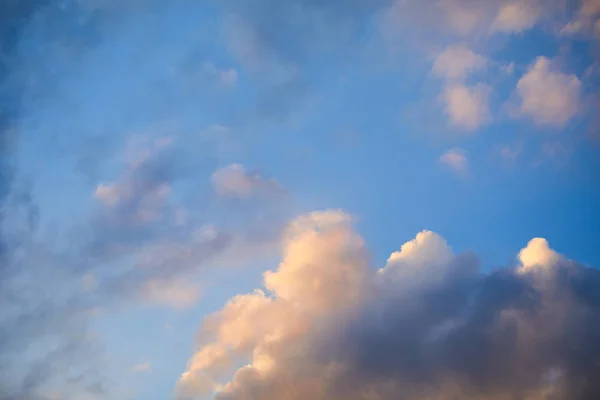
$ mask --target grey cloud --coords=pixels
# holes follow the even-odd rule
[[[576,264],[559,266],[553,279],[551,293],[538,289],[531,281],[512,270],[499,270],[489,274],[471,273],[445,280],[442,286],[419,296],[414,307],[389,298],[369,307],[361,318],[354,321],[338,334],[328,338],[312,337],[313,343],[321,343],[311,355],[321,365],[335,362],[345,366],[344,372],[325,384],[326,389],[323,399],[364,399],[370,389],[377,399],[423,399],[430,398],[449,399],[570,399],[591,400],[600,397],[600,387],[596,378],[600,372],[600,298],[597,294],[600,283],[600,271]],[[301,366],[290,366],[294,372],[288,382],[291,386],[279,386],[275,380],[256,381],[239,393],[219,395],[219,399],[276,399],[285,387],[290,390]],[[448,332],[433,340],[427,340],[431,332],[447,323]],[[457,261],[468,270],[473,261],[463,260]],[[544,387],[553,389],[544,395]]]

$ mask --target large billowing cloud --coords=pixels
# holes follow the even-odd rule
[[[533,239],[518,255],[514,266],[488,271],[481,269],[477,257],[471,253],[455,254],[442,237],[433,232],[424,231],[391,255],[386,265],[377,272],[369,267],[369,256],[362,239],[352,228],[350,216],[338,211],[324,211],[303,216],[291,223],[284,244],[282,261],[278,269],[264,275],[264,290],[232,298],[223,309],[205,319],[199,335],[199,346],[177,386],[177,399],[261,400],[278,399],[416,399],[594,399],[600,397],[600,386],[596,379],[600,371],[600,299],[595,291],[600,283],[600,272],[572,261],[552,250],[545,239]]]

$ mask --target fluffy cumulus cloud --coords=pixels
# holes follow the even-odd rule
[[[468,162],[467,155],[465,151],[459,148],[454,148],[449,150],[441,156],[438,160],[439,163],[450,169],[456,173],[463,176],[468,172]]]
[[[539,20],[543,12],[543,5],[540,1],[534,0],[516,0],[501,4],[497,14],[491,26],[492,31],[498,32],[511,33],[522,32],[532,28]]]
[[[563,72],[558,69],[553,61],[545,57],[538,57],[530,67],[527,73],[521,77],[517,84],[517,93],[519,97],[519,114],[531,118],[536,124],[546,126],[563,126],[580,113],[582,108],[582,83],[576,75]]]
[[[449,120],[449,124],[453,127],[467,131],[474,131],[490,121],[491,117],[491,112],[489,106],[489,98],[491,91],[491,87],[483,83],[479,83],[473,86],[461,84],[454,84],[448,85],[440,96],[440,99],[444,105],[445,112]]]
[[[369,267],[369,257],[362,238],[353,230],[350,217],[339,211],[325,211],[302,216],[291,223],[284,244],[282,262],[276,270],[265,274],[263,290],[232,298],[224,308],[205,319],[199,337],[199,346],[177,384],[177,398],[181,400],[215,398],[220,400],[251,399],[452,399],[594,399],[600,396],[598,380],[600,350],[600,300],[593,289],[600,283],[600,272],[570,260],[550,248],[548,242],[542,238],[533,239],[518,255],[513,266],[489,271],[481,270],[476,256],[470,253],[456,254],[441,236],[431,231],[423,231],[391,255],[385,266],[377,271]]]
[[[464,45],[454,45],[447,48],[436,57],[432,70],[438,76],[449,79],[464,79],[468,74],[483,68],[486,64],[486,58],[480,55],[475,53],[470,49]]]
[[[488,61],[485,57],[474,52],[464,44],[449,46],[437,55],[432,66],[432,73],[444,81],[442,92],[439,96],[439,100],[443,106],[450,125],[454,128],[465,131],[474,131],[490,121],[491,117],[491,112],[489,108],[489,97],[492,87],[482,82],[472,85],[466,84],[467,78],[474,73],[483,69]]]

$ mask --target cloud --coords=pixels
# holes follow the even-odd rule
[[[440,99],[443,103],[450,125],[468,131],[474,131],[490,121],[491,117],[491,113],[489,107],[489,98],[491,91],[491,87],[483,83],[479,83],[474,86],[469,86],[461,84],[452,84],[445,87]]]
[[[565,125],[582,111],[582,83],[576,75],[561,72],[549,58],[539,56],[530,67],[527,73],[518,81],[516,90],[519,98],[519,115],[531,118],[537,125],[561,127]]]
[[[455,45],[453,46],[449,46],[436,57],[432,70],[438,76],[452,80],[460,80],[465,78],[468,74],[481,69],[485,66],[487,61],[485,57],[475,53],[464,45]]]
[[[526,247],[519,252],[518,259],[520,263],[520,271],[527,272],[538,269],[546,269],[556,265],[560,262],[563,261],[561,256],[556,252],[550,248],[547,240],[543,238],[535,238],[530,241]]]
[[[170,143],[163,140],[153,141],[151,146],[133,146],[125,152],[125,172],[115,181],[95,188],[93,194],[99,206],[64,235],[49,238],[38,233],[34,217],[35,208],[25,201],[21,193],[14,193],[19,202],[5,205],[11,220],[8,232],[11,245],[10,258],[3,259],[0,298],[0,356],[11,369],[0,366],[0,376],[6,384],[2,389],[9,398],[43,399],[43,393],[52,385],[61,384],[70,389],[72,398],[83,398],[88,389],[103,382],[105,377],[95,368],[102,360],[99,344],[92,338],[88,329],[90,321],[101,311],[119,310],[137,305],[164,306],[180,309],[192,306],[199,301],[202,286],[197,282],[202,272],[218,265],[244,265],[272,253],[279,233],[277,218],[269,219],[269,211],[257,228],[245,213],[237,214],[236,226],[221,228],[213,224],[201,224],[194,214],[184,221],[176,218],[177,202],[156,188],[168,187],[182,176],[181,163],[173,162]],[[77,384],[71,382],[72,370],[81,371],[82,377]],[[56,243],[68,240],[68,248]],[[27,348],[38,349],[31,354],[26,353]]]
[[[597,0],[581,0],[579,6],[579,8],[572,20],[565,25],[560,31],[559,33],[566,36],[579,34],[598,37],[599,32],[598,27],[600,23],[600,2]]]
[[[208,62],[204,64],[204,68],[208,74],[212,76],[215,80],[224,86],[231,87],[236,86],[238,77],[238,71],[234,68],[219,69],[213,64]]]
[[[453,148],[448,151],[441,156],[438,161],[459,175],[464,176],[468,171],[468,163],[467,156],[465,151],[459,148]]]
[[[233,198],[247,198],[260,193],[274,193],[281,192],[282,188],[276,180],[272,179],[266,179],[257,174],[252,174],[247,171],[244,166],[237,164],[232,164],[216,171],[212,174],[211,183],[215,191],[219,196]]]
[[[515,33],[522,32],[530,29],[535,26],[540,19],[543,13],[543,6],[535,0],[516,0],[502,4],[491,26],[492,32]]]
[[[137,373],[145,372],[149,371],[152,365],[152,363],[148,361],[143,363],[137,364],[135,365],[130,368],[130,372]]]
[[[142,283],[140,290],[140,296],[142,300],[152,303],[163,304],[170,306],[177,309],[183,309],[191,307],[197,303],[201,295],[201,290],[198,284],[189,282],[182,279],[157,279],[155,278]]]
[[[369,266],[369,257],[362,239],[352,228],[350,217],[339,211],[325,211],[304,216],[293,222],[283,248],[283,259],[277,270],[265,274],[265,289],[234,297],[223,309],[205,319],[199,335],[199,345],[177,385],[177,399],[215,398],[220,400],[297,398],[332,399],[448,399],[552,398],[591,399],[600,395],[600,387],[595,379],[598,372],[597,360],[600,355],[600,300],[594,294],[600,279],[600,272],[567,259],[552,250],[544,239],[534,239],[519,253],[515,266],[486,271],[480,270],[477,258],[471,253],[455,254],[441,236],[426,230],[391,255],[385,267],[375,274]]]
[[[538,0],[442,0],[433,2],[425,9],[419,1],[396,0],[385,15],[383,24],[386,31],[390,31],[405,35],[410,34],[411,39],[449,43],[459,40],[479,38],[484,40],[495,34],[511,34],[524,32],[547,20],[552,16],[559,15],[565,11],[564,2],[560,0],[547,0],[542,2]]]
[[[481,82],[471,86],[465,84],[466,79],[475,72],[484,68],[487,63],[487,58],[475,53],[463,44],[449,46],[437,55],[432,67],[432,72],[437,76],[444,79],[444,88],[438,98],[443,105],[450,125],[464,131],[474,131],[490,121],[491,115],[489,108],[489,96],[492,90],[490,86]]]
[[[128,163],[128,169],[117,182],[98,184],[94,193],[96,199],[105,206],[102,217],[107,224],[134,227],[151,223],[161,217],[171,191],[171,184],[175,178],[174,169],[170,159],[163,157],[163,150],[172,144],[169,138],[156,139],[151,147],[144,147],[133,152]]]
[[[495,152],[503,164],[507,167],[513,167],[516,163],[518,158],[522,155],[524,147],[522,143],[517,143],[513,145],[497,145],[495,148]]]

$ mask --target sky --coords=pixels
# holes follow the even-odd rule
[[[0,400],[392,400],[461,399],[588,400],[600,398],[600,217],[600,0],[61,0],[0,0]]]

